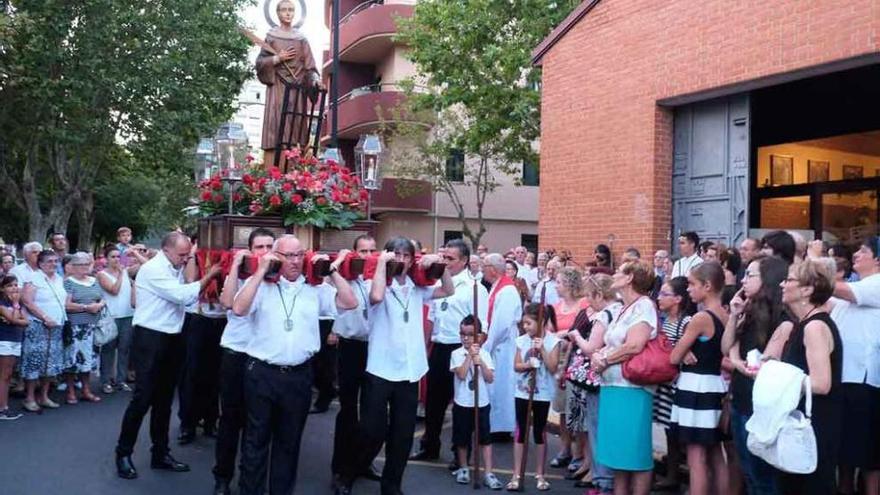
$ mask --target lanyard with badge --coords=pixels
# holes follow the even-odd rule
[[[284,299],[283,294],[280,282],[276,286],[278,290],[279,295],[285,314],[285,330],[289,332],[293,331],[294,327],[294,323],[292,317],[295,306],[299,293],[303,289],[301,288],[295,292],[292,303],[289,310]]]
[[[456,295],[455,294],[454,292],[453,295],[448,296],[442,300],[440,307],[441,311],[445,311],[448,309],[449,305],[448,300]],[[455,289],[457,292],[457,289],[467,282],[464,281],[458,281],[455,285]]]
[[[363,287],[364,282],[359,279],[354,282],[360,293],[364,303],[364,307],[362,311],[363,318],[368,321],[368,312],[369,302],[366,294]]]

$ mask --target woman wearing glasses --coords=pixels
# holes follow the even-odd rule
[[[77,252],[72,257],[68,265],[70,275],[64,282],[64,287],[67,293],[65,306],[71,326],[71,332],[65,344],[64,355],[67,386],[66,403],[72,405],[78,402],[74,383],[78,378],[82,385],[82,399],[91,402],[100,402],[100,398],[92,393],[90,386],[90,375],[97,367],[97,356],[94,345],[94,336],[102,310],[106,306],[100,286],[95,278],[91,276],[92,256],[84,252]]]

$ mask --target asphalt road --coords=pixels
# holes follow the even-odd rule
[[[116,478],[113,453],[121,418],[128,401],[129,393],[117,392],[96,404],[81,402],[74,406],[63,405],[59,410],[48,410],[39,415],[29,414],[16,421],[0,422],[0,495],[49,495],[140,494],[144,495],[209,494],[213,486],[212,468],[214,439],[199,436],[193,444],[181,447],[174,444],[178,425],[175,407],[172,425],[172,455],[192,466],[190,473],[172,473],[153,471],[149,468],[149,450],[148,417],[144,422],[133,458],[140,477],[132,481]],[[332,446],[335,413],[339,405],[335,402],[328,413],[310,416],[306,427],[300,459],[297,494],[331,494],[329,464]],[[471,487],[456,484],[446,468],[451,429],[447,423],[443,436],[444,450],[442,459],[436,463],[410,462],[405,473],[403,489],[405,493],[423,495],[473,492]],[[496,473],[505,484],[509,479],[512,454],[512,444],[500,444],[495,448]],[[561,479],[562,470],[548,469],[548,478],[555,494],[582,494],[585,490],[572,488],[572,482]],[[356,494],[378,494],[378,483],[360,479],[353,488]],[[536,493],[533,478],[528,477],[527,492]],[[555,452],[559,442],[553,437],[549,452]],[[10,404],[13,409],[20,407],[20,400],[12,398]],[[55,400],[61,402],[61,395],[56,393]]]

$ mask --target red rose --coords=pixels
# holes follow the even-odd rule
[[[216,179],[211,181],[211,188],[215,190],[221,190],[223,186],[220,180]]]
[[[284,182],[282,185],[282,190],[286,192],[288,192],[292,190],[293,188],[293,184],[289,182]]]
[[[297,205],[303,202],[303,197],[299,194],[293,194],[290,199],[293,204]]]
[[[332,201],[337,202],[341,202],[342,196],[342,194],[337,190],[333,190],[331,194]]]
[[[221,193],[217,193],[213,195],[213,202],[218,203],[222,203],[224,199],[224,197]]]
[[[326,181],[329,177],[329,173],[327,172],[320,172],[318,175],[318,179],[324,181]]]
[[[271,206],[280,206],[282,202],[282,198],[278,195],[276,194],[271,196],[270,195],[269,202]]]
[[[268,181],[264,176],[257,181],[257,189],[261,191],[264,190],[265,186]]]
[[[270,167],[268,171],[270,176],[273,180],[277,180],[281,178],[282,174],[279,168],[272,166],[274,167]]]
[[[366,191],[365,189],[360,191],[359,196],[361,200],[365,200],[367,199],[369,194],[367,190]]]
[[[316,199],[316,204],[321,205],[325,205],[327,204],[327,200],[325,197],[321,196]]]
[[[244,174],[242,178],[242,182],[246,185],[250,185],[254,183],[254,177],[249,174]]]
[[[211,191],[207,190],[206,190],[201,193],[201,199],[204,201],[209,201],[212,199],[212,195]]]

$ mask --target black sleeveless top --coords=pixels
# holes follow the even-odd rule
[[[837,402],[840,391],[842,372],[842,366],[843,348],[838,329],[835,323],[827,312],[819,312],[796,324],[791,333],[782,354],[782,361],[794,365],[809,375],[809,369],[804,341],[804,329],[811,321],[819,320],[825,323],[830,329],[834,344],[834,348],[830,356],[832,385],[828,395],[813,395],[813,415],[818,416],[817,410],[825,408],[827,404]],[[802,398],[799,409],[804,410],[804,401]]]
[[[695,341],[690,350],[697,359],[697,363],[690,365],[683,365],[680,371],[706,375],[721,375],[721,365],[723,356],[721,350],[721,340],[724,330],[724,325],[718,316],[710,311],[706,311],[712,318],[715,330],[713,335],[708,341],[703,341],[699,338]]]

